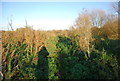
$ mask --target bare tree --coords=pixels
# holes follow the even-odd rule
[[[79,35],[80,35],[79,42],[80,48],[85,51],[87,51],[87,53],[88,55],[85,54],[86,58],[87,56],[90,57],[90,46],[91,36],[92,38],[91,33],[91,25],[90,16],[87,11],[88,10],[84,10],[80,15],[79,13],[79,16],[77,20],[76,21],[75,28],[78,28],[80,30]]]
[[[25,25],[26,29],[28,26],[26,18],[25,20],[26,26]]]
[[[88,57],[86,56],[90,57],[90,49],[91,43],[93,39],[92,38],[92,33],[91,28],[95,26],[100,27],[102,27],[106,22],[106,15],[105,11],[98,9],[94,9],[96,10],[89,11],[85,9],[83,9],[83,10],[79,15],[79,16],[76,21],[74,27],[78,29],[79,31],[79,37],[80,35],[79,42],[80,48],[85,51],[87,51],[87,54],[89,54],[84,56]]]
[[[119,26],[118,15],[110,14],[108,14],[107,17],[107,21],[103,27],[103,30],[105,34],[106,34],[109,39],[118,39],[119,33],[118,35],[119,32],[118,31],[120,30],[118,24]]]
[[[12,19],[12,15],[10,20],[8,20],[8,24],[10,27],[12,31],[14,31],[13,26]]]
[[[96,10],[92,10],[90,13],[92,25],[93,26],[99,27],[99,28],[103,26],[106,22],[106,15],[105,11],[98,9],[94,9]]]
[[[120,6],[120,1],[118,2],[116,2],[112,3],[112,6],[113,10],[119,14],[120,14],[119,8]]]

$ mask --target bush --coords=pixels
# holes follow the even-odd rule
[[[33,49],[30,47],[24,42],[12,42],[3,44],[3,69],[4,79],[13,79],[11,80],[20,79],[50,79],[54,80],[59,79],[118,79],[119,77],[118,71],[120,68],[118,64],[119,55],[116,54],[118,54],[116,50],[117,49],[120,47],[115,42],[120,40],[115,40],[105,39],[107,38],[102,39],[100,36],[96,38],[97,37],[93,38],[96,39],[90,44],[92,44],[90,48],[90,57],[88,58],[85,57],[86,52],[81,50],[79,46],[79,36],[77,35],[75,36],[70,37],[60,36],[52,37],[45,41],[45,45],[36,53],[35,47],[33,44]],[[32,53],[31,51],[32,49]]]

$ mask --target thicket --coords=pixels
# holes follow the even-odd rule
[[[118,28],[116,17],[111,18],[106,21],[106,23],[99,23],[95,25],[97,26],[101,26],[100,28],[98,27],[93,26],[95,22],[94,19],[91,23],[91,17],[94,18],[94,16],[91,16],[90,13],[84,12],[80,14],[75,24],[70,30],[44,31],[36,31],[31,28],[27,27],[28,28],[20,28],[15,31],[1,31],[2,33],[2,61],[3,71],[2,69],[3,76],[3,80],[10,79],[10,80],[23,79],[33,79],[37,80],[42,79],[48,79],[52,80],[61,79],[108,79],[112,80],[114,79],[118,80],[120,79],[119,75],[119,68],[120,70],[119,62],[119,58],[120,58],[119,54],[120,44],[119,46],[120,39],[117,32],[116,31]],[[105,16],[103,11],[99,11],[103,13],[102,17],[99,13],[99,15],[102,19]]]
[[[23,42],[18,41],[16,42],[10,40],[10,43],[6,44],[3,41],[3,52],[2,56],[3,60],[3,69],[4,79],[13,79],[11,80],[20,79],[118,79],[119,77],[118,71],[120,69],[118,61],[119,57],[118,56],[118,51],[119,47],[117,42],[118,40],[103,39],[97,36],[93,42],[90,48],[90,57],[87,56],[87,51],[80,49],[79,43],[79,35],[72,36],[63,36],[57,35],[59,36],[52,37],[46,40],[41,48],[41,49],[36,52],[35,44],[33,44],[33,48],[31,50],[31,47],[25,41]]]

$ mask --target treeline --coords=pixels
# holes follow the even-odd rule
[[[1,31],[2,33],[2,41],[3,51],[2,55],[3,67],[3,79],[13,79],[11,80],[20,79],[72,79],[109,79],[113,80],[114,79],[118,80],[120,78],[119,75],[119,57],[120,59],[119,52],[120,47],[119,42],[120,38],[119,37],[118,18],[116,14],[107,14],[102,10],[95,10],[91,11],[87,10],[83,10],[83,12],[79,14],[78,18],[76,20],[75,24],[68,30],[41,31],[39,29],[38,31],[34,30],[30,27],[22,28],[20,28],[14,31]]]

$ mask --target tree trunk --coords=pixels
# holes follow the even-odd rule
[[[33,45],[31,45],[31,54],[33,52],[32,47],[33,49]]]
[[[38,46],[36,46],[35,54],[36,53],[38,52]]]
[[[89,40],[87,46],[88,57],[90,57],[90,45]]]

